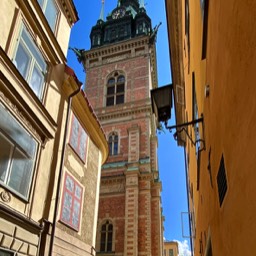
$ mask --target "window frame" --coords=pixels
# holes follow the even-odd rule
[[[63,181],[62,192],[61,209],[59,218],[60,222],[64,224],[78,232],[80,231],[81,225],[82,212],[83,206],[84,190],[83,186],[70,174],[67,172],[65,172],[65,175]],[[71,199],[70,217],[70,221],[66,221],[63,217],[65,204],[65,197],[66,193],[70,196],[71,196],[72,201]],[[79,202],[80,204],[80,206],[78,216],[78,226],[73,225],[72,218],[73,215],[75,210],[74,208],[75,200]],[[66,185],[67,179],[67,178],[71,178],[69,179],[72,180],[74,185],[74,190],[72,191],[69,190]],[[80,198],[79,199],[76,195],[76,188],[79,187],[81,192],[80,194]]]
[[[49,26],[54,34],[57,32],[58,24],[59,22],[60,10],[57,4],[57,1],[55,0],[41,0],[41,1],[37,0],[38,3],[47,21]],[[55,7],[56,12],[56,16],[54,24],[53,28],[51,23],[50,23],[47,15],[46,12],[48,5],[49,1],[52,1],[52,3]],[[42,2],[42,5],[41,3]]]
[[[108,107],[120,105],[125,103],[125,89],[126,79],[124,75],[124,74],[115,72],[117,73],[108,77],[106,85],[106,101],[105,106]],[[122,98],[121,102],[118,102],[118,99],[121,95]],[[120,81],[119,82],[119,78],[121,78],[124,80]],[[109,100],[112,99],[112,100],[109,104]],[[113,81],[114,79],[114,83],[109,81]],[[123,90],[119,91],[121,87],[121,89]],[[112,87],[112,91],[111,89]],[[113,104],[112,102],[113,100]]]
[[[31,34],[28,29],[23,22],[22,22],[17,38],[16,46],[14,52],[12,60],[15,66],[30,88],[40,101],[42,101],[46,87],[46,84],[49,66],[45,58],[42,53],[37,46]],[[17,60],[20,58],[18,54],[21,49],[28,58],[28,62],[26,64],[26,70],[24,70],[24,75],[20,67],[19,69]],[[42,81],[39,87],[38,92],[36,87],[35,89],[31,83],[31,82],[35,70],[41,75]],[[21,63],[22,65],[25,63]]]
[[[119,153],[119,137],[117,132],[111,132],[108,137],[109,154],[111,156],[117,156]]]
[[[88,144],[89,138],[88,134],[74,113],[73,112],[70,125],[70,129],[69,144],[74,151],[83,162],[85,165],[87,162],[88,148]],[[83,141],[81,141],[81,137],[84,132],[85,136],[85,142],[84,155],[81,155],[84,153],[80,151],[82,147],[81,146],[81,145]],[[78,136],[76,137],[72,137],[75,136],[74,131],[74,125],[75,119],[78,125]],[[76,140],[76,145],[73,144],[72,140]]]
[[[32,149],[26,149],[23,147],[28,145],[20,145],[25,143],[24,142],[15,140],[15,138],[11,135],[2,127],[0,127],[0,139],[1,137],[8,143],[5,145],[10,146],[9,153],[8,161],[6,165],[6,170],[1,170],[3,171],[2,175],[4,176],[0,181],[0,185],[19,197],[20,198],[28,202],[30,196],[33,180],[36,170],[38,155],[40,144],[30,131],[13,115],[1,102],[0,104],[0,108],[2,107],[4,111],[8,113],[6,118],[10,118],[15,125],[17,129],[31,139],[31,142],[33,142],[33,148],[31,153],[27,151]],[[15,161],[15,153],[17,158],[17,152],[18,156],[22,156],[22,159],[26,159],[25,163],[21,163],[25,166],[19,181],[21,187],[25,187],[25,191],[20,191],[21,189],[14,188],[11,185],[11,178],[17,183],[17,175],[15,175],[15,168],[13,170],[13,167],[17,166],[18,160]],[[25,176],[29,176],[28,179],[23,179],[27,177]],[[17,188],[17,185],[13,186]]]
[[[202,40],[202,54],[201,58],[202,60],[206,59],[207,52],[207,48],[208,32],[208,22],[209,4],[209,0],[203,0],[203,7],[201,4],[202,11],[203,23]]]
[[[169,255],[167,256],[174,256],[174,251],[171,247],[169,250],[169,254],[168,252]]]
[[[113,245],[114,238],[113,240],[114,234],[114,226],[112,222],[108,220],[107,220],[101,225],[100,232],[100,253],[108,253],[113,252],[113,248],[114,244]],[[109,237],[111,233],[111,240],[109,243]],[[106,230],[103,230],[103,226],[106,226]],[[111,250],[108,249],[108,246],[111,245]],[[104,242],[103,240],[103,234],[105,234]],[[112,229],[110,231],[109,228],[111,225]],[[103,248],[104,246],[104,250]]]
[[[0,255],[2,252],[6,254],[6,256],[13,256],[17,255],[16,252],[10,250],[6,250],[5,248],[0,247]]]

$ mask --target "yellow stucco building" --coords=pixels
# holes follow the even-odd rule
[[[191,226],[191,239],[194,256],[256,255],[255,240],[256,223],[254,214],[256,209],[254,192],[255,188],[255,152],[256,138],[254,134],[256,125],[255,119],[256,113],[255,100],[256,96],[255,81],[255,69],[256,65],[255,48],[256,2],[240,0],[212,1],[208,0],[194,1],[166,0],[166,8],[172,69],[174,102],[176,117],[176,124],[180,126],[176,130],[176,137],[179,145],[184,146],[186,167]],[[191,120],[192,124],[185,126],[180,125]]]
[[[174,241],[164,241],[164,256],[178,256],[179,254],[178,243]]]
[[[0,5],[1,24],[0,29],[0,254],[5,256],[14,255],[95,255],[95,246],[101,166],[106,160],[108,153],[108,147],[104,133],[85,94],[80,89],[81,85],[72,69],[66,65],[66,57],[71,27],[78,19],[78,15],[72,0],[1,0]]]

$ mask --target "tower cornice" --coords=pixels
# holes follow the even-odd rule
[[[152,68],[151,67],[152,77],[152,88],[158,88],[157,68],[156,51],[155,43],[151,43],[150,36],[146,36],[136,37],[131,39],[103,46],[86,51],[83,51],[84,69],[87,70],[91,67],[91,63],[93,63],[92,66],[101,65],[102,63],[102,59],[113,56],[117,59],[119,55],[121,60],[128,59],[128,56],[133,56],[132,51],[137,48],[145,47],[147,50],[144,54],[148,54]]]

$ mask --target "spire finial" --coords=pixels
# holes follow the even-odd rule
[[[145,5],[144,0],[140,0],[140,8],[145,8]]]
[[[106,1],[102,0],[102,5],[100,14],[100,18],[99,19],[103,21],[104,21],[104,2]]]
[[[118,0],[117,7],[120,7],[121,3],[121,0]]]

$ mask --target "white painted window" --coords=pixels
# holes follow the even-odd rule
[[[41,101],[43,92],[47,67],[47,65],[42,55],[36,46],[34,42],[28,32],[24,25],[22,27],[21,33],[18,40],[18,44],[16,52],[14,58],[14,63],[21,74],[28,83],[34,92]]]
[[[6,187],[17,194],[25,199],[28,199],[35,162],[38,145],[36,141],[24,128],[9,112],[9,111],[0,104],[0,172],[0,184]]]
[[[53,32],[56,30],[56,26],[58,15],[58,10],[57,8],[54,0],[38,0],[38,1],[47,20]]]

